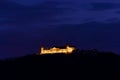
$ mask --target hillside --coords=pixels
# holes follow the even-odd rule
[[[113,71],[115,75],[116,71],[119,71],[120,69],[120,56],[110,52],[100,52],[96,50],[80,50],[82,51],[77,50],[70,55],[61,54],[47,55],[30,55],[22,57],[12,59],[8,59],[4,61],[1,61],[2,66],[1,71],[7,71],[7,74],[12,72],[12,74],[18,74],[23,73],[21,74],[26,76],[29,75],[42,75],[49,75],[53,76],[54,75],[58,76],[63,75],[69,76],[72,75],[71,77],[72,77],[74,72],[74,75],[78,75],[81,76],[81,74],[85,76],[86,75],[98,75],[99,73],[106,74],[114,74],[111,71]]]

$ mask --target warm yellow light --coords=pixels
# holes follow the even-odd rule
[[[66,49],[62,49],[54,47],[49,49],[44,49],[42,46],[41,51],[40,55],[41,54],[50,54],[61,53],[68,54],[72,53],[75,49],[76,48],[72,47],[67,46]]]

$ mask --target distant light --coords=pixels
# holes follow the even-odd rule
[[[65,49],[62,49],[54,47],[49,49],[44,49],[42,46],[41,49],[40,55],[45,54],[55,54],[59,53],[70,54],[75,50],[75,47],[71,47],[67,45]]]

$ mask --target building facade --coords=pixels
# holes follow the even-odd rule
[[[55,54],[60,53],[67,54],[71,54],[75,49],[75,47],[71,47],[68,45],[64,48],[55,47],[48,49],[44,49],[44,47],[41,47],[41,51],[40,55],[45,54]]]

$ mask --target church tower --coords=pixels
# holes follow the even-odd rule
[[[44,53],[44,47],[41,47],[41,53]]]

